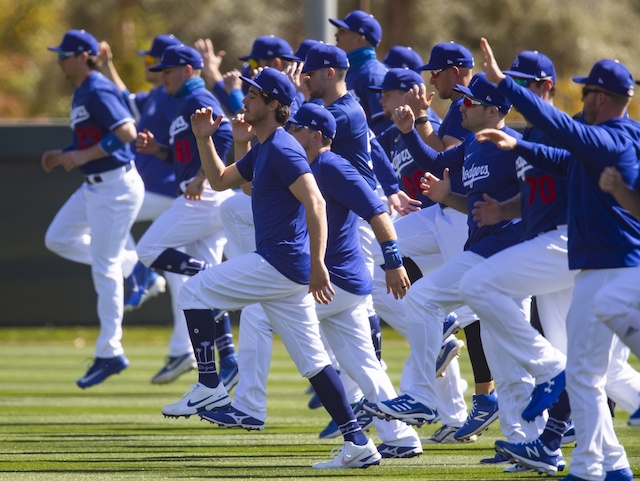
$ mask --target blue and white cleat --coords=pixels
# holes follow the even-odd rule
[[[166,363],[159,372],[155,374],[151,380],[151,384],[165,384],[173,381],[183,374],[192,370],[197,369],[197,362],[193,353],[187,353],[180,356],[170,357],[168,358]]]
[[[416,446],[395,446],[385,443],[381,443],[377,448],[382,458],[387,459],[394,459],[409,458],[419,456],[423,453],[423,449],[420,445]]]
[[[460,444],[470,442],[475,442],[477,439],[477,435],[474,435],[467,439],[463,441],[456,440],[454,436],[459,428],[453,426],[443,425],[429,438],[421,439],[421,444]]]
[[[381,402],[375,403],[365,403],[362,408],[380,418],[388,420],[396,419],[412,425],[419,426],[432,423],[437,417],[437,411],[426,406],[416,401],[407,394],[405,394],[396,398]]]
[[[444,375],[445,371],[452,360],[459,355],[460,350],[464,347],[464,342],[454,337],[452,337],[442,345],[440,352],[436,360],[436,377],[440,377]]]
[[[457,333],[460,328],[460,324],[457,319],[457,315],[453,312],[446,316],[443,325],[443,342],[451,335]]]
[[[362,446],[355,445],[347,440],[342,447],[334,448],[331,452],[332,459],[330,461],[315,463],[311,468],[318,469],[343,469],[366,468],[373,465],[379,465],[382,458],[375,445],[370,438],[367,444]]]
[[[570,444],[576,441],[576,436],[575,429],[573,421],[570,421],[565,428],[562,435],[561,441],[561,445],[565,445]]]
[[[239,372],[237,362],[237,358],[234,354],[233,356],[229,356],[220,362],[219,378],[229,393],[235,386],[239,380]]]
[[[138,287],[130,290],[127,294],[124,305],[124,312],[130,312],[142,306],[144,302],[166,291],[166,280],[156,272],[144,267],[150,271],[144,277],[144,283],[141,282]]]
[[[498,453],[510,458],[517,463],[523,466],[531,468],[542,474],[553,476],[559,471],[563,471],[566,466],[560,449],[552,450],[547,447],[539,438],[533,441],[525,443],[512,443],[502,440],[495,441],[495,448]]]
[[[605,481],[632,481],[634,477],[634,474],[630,468],[624,468],[620,469],[606,472]]]
[[[358,423],[363,431],[367,431],[373,426],[373,414],[364,410],[362,407],[367,400],[363,397],[359,402],[351,404],[352,409],[356,417]],[[342,435],[338,426],[332,419],[325,428],[320,432],[319,437],[321,439],[332,439]]]
[[[199,382],[195,385],[192,385],[190,390],[185,393],[180,401],[166,406],[162,409],[162,414],[167,417],[187,417],[205,411],[211,411],[215,409],[220,409],[231,405],[231,400],[224,386],[221,382],[214,388],[207,387]]]
[[[527,421],[532,421],[546,410],[550,408],[555,404],[565,387],[565,372],[563,371],[549,381],[535,386],[531,396],[531,400],[522,413],[522,418]]]
[[[129,361],[124,355],[120,355],[110,358],[102,358],[96,357],[93,362],[93,363],[84,376],[77,380],[77,386],[83,389],[99,384],[111,376],[119,373],[129,366]]]
[[[471,439],[474,435],[478,435],[488,428],[490,424],[494,422],[498,417],[498,398],[494,390],[489,394],[473,395],[472,400],[472,409],[467,418],[463,426],[459,428],[454,437],[459,441],[466,441]]]
[[[264,430],[265,422],[251,416],[239,410],[231,405],[214,411],[208,411],[200,412],[199,416],[203,419],[223,427],[234,428],[242,428],[248,430]]]

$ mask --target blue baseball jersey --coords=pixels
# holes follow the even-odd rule
[[[239,160],[236,165],[241,176],[247,180],[253,182],[251,195],[256,241],[256,252],[263,257],[282,274],[294,282],[304,285],[309,285],[310,262],[309,241],[304,207],[288,189],[301,175],[311,172],[306,155],[300,144],[282,128],[278,128],[264,143],[255,144],[246,156]]]
[[[177,106],[169,130],[169,144],[171,148],[177,184],[192,179],[197,174],[201,167],[200,158],[195,137],[192,132],[190,121],[190,116],[198,109],[205,107],[212,107],[214,118],[223,113],[220,105],[212,93],[205,88],[204,81],[200,78],[191,78],[176,92]],[[212,136],[216,150],[220,158],[224,161],[232,143],[232,130],[230,122],[225,116],[219,128]]]
[[[376,189],[376,182],[371,163],[371,149],[369,141],[369,128],[367,124],[365,114],[361,106],[351,94],[348,93],[325,108],[334,116],[336,123],[336,135],[333,140],[331,149],[336,153],[349,161],[365,179],[372,189]]]
[[[176,99],[168,95],[164,87],[160,86],[149,91],[133,94],[129,97],[140,114],[137,129],[142,132],[146,129],[153,133],[157,142],[163,145],[169,145],[169,130],[172,119],[171,115],[176,111],[177,103]],[[145,184],[145,190],[150,192],[171,197],[176,197],[177,187],[175,173],[173,166],[153,155],[137,152],[134,141],[130,146],[135,157],[136,167]]]
[[[520,185],[520,197],[521,213],[523,224],[523,240],[529,240],[560,225],[567,225],[568,184],[566,177],[550,174],[530,164],[521,155],[516,158],[516,169]],[[522,139],[533,142],[549,145],[553,145],[553,141],[537,128],[526,128]]]
[[[399,130],[393,125],[377,137],[378,141],[388,157],[401,187],[404,192],[413,199],[420,200],[422,203],[421,207],[424,208],[434,204],[429,198],[423,195],[419,186],[420,180],[424,175],[425,171],[418,166],[410,152]]]
[[[569,187],[568,212],[568,253],[570,269],[587,269],[635,267],[640,265],[640,221],[620,206],[611,195],[604,192],[599,188],[599,178],[603,168],[615,165],[627,185],[633,185],[638,177],[638,159],[640,155],[640,124],[628,118],[615,118],[598,125],[587,125],[579,122],[517,85],[508,77],[497,85],[499,89],[530,122],[549,136],[561,148],[556,148],[523,141],[519,142],[514,151],[538,167],[560,176],[566,175]]]
[[[438,130],[438,135],[441,139],[445,136],[450,136],[462,141],[467,137],[473,133],[462,126],[462,115],[460,109],[463,102],[463,96],[462,96],[452,102]]]
[[[472,134],[464,139],[462,143],[444,152],[438,152],[422,142],[414,128],[410,133],[402,135],[414,160],[427,172],[431,172],[441,179],[444,168],[449,168],[452,191],[467,196],[467,208],[470,213],[476,201],[482,201],[484,193],[499,201],[504,201],[516,195],[519,191],[515,162],[517,155],[501,150],[492,143],[479,143]],[[495,225],[479,227],[470,214],[468,218],[469,236],[465,248],[486,258],[522,240],[522,226],[520,221],[503,221]],[[506,126],[501,130],[519,139],[522,135]]]
[[[385,75],[388,70],[386,66],[376,58],[375,50],[371,47],[363,47],[348,53],[348,57],[350,64],[346,77],[346,84],[348,89],[362,106],[365,112],[368,123],[372,130],[377,134],[383,130],[385,126],[377,124],[385,121],[384,113],[379,101],[381,93],[369,90],[369,86],[381,85]]]
[[[112,131],[125,124],[134,120],[121,92],[114,83],[98,72],[94,71],[73,92],[70,125],[73,135],[72,144],[66,147],[64,151],[75,150],[84,150],[97,144]],[[134,158],[128,143],[111,154],[91,161],[79,167],[80,171],[85,175],[94,174],[109,171],[121,167],[131,161]]]
[[[372,277],[366,266],[358,231],[358,216],[369,222],[374,215],[386,212],[386,208],[355,168],[343,158],[330,151],[324,151],[311,164],[311,169],[327,204],[328,235],[325,261],[332,283],[348,292],[358,295],[366,295],[372,292]]]

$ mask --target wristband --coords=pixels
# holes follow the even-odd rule
[[[124,143],[117,137],[117,135],[111,132],[101,140],[99,144],[100,148],[104,152],[109,155],[123,147]]]
[[[428,122],[429,120],[427,116],[423,116],[421,117],[420,117],[415,120],[415,124],[418,125],[423,124]]]
[[[391,241],[384,242],[380,244],[385,262],[385,269],[395,269],[401,267],[403,264],[402,258],[400,254],[398,244],[396,240],[389,240]]]

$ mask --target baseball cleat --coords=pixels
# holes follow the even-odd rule
[[[311,409],[316,409],[322,407],[323,405],[320,399],[317,394],[317,393],[314,392],[312,397],[311,398],[308,403],[308,407]]]
[[[386,401],[375,403],[365,403],[362,408],[380,418],[388,420],[394,419],[402,421],[408,424],[419,426],[426,423],[430,424],[437,418],[437,411],[426,406],[416,401],[407,394],[403,395]]]
[[[228,406],[214,411],[205,411],[199,413],[200,418],[223,427],[234,428],[243,428],[247,430],[264,430],[265,422],[257,419],[237,409],[231,405]]]
[[[636,427],[640,426],[640,408],[634,412],[628,419],[627,424],[630,426]]]
[[[570,444],[576,441],[576,436],[575,429],[573,421],[569,421],[563,432],[563,434],[561,440],[561,444],[564,445]]]
[[[352,409],[356,417],[358,423],[363,431],[368,431],[373,424],[373,414],[364,410],[362,407],[366,400],[364,397],[359,402],[351,404]],[[325,428],[320,432],[319,437],[321,439],[332,439],[341,435],[340,429],[332,419]]]
[[[166,291],[166,280],[154,271],[150,270],[143,286],[142,284],[137,289],[133,289],[129,291],[125,300],[124,308],[124,312],[129,312],[139,308],[148,300]]]
[[[484,458],[479,461],[482,464],[503,464],[510,463],[510,458],[498,452],[492,457],[488,458]]]
[[[453,337],[444,343],[436,360],[436,377],[443,376],[446,369],[452,360],[457,356],[464,345],[463,341]]]
[[[421,444],[460,444],[468,442],[475,442],[478,436],[474,435],[463,441],[455,439],[454,435],[458,431],[458,427],[443,425],[429,438],[421,439]]]
[[[77,380],[77,386],[83,389],[102,383],[105,380],[110,376],[121,372],[129,366],[129,361],[124,355],[121,355],[110,358],[102,358],[96,357],[93,362],[93,363],[84,376]]]
[[[560,449],[552,450],[547,447],[539,438],[531,442],[521,443],[512,443],[502,440],[496,440],[495,445],[496,451],[504,456],[508,457],[520,465],[533,469],[541,474],[554,475],[559,471],[563,471],[566,466]]]
[[[395,446],[384,443],[377,447],[378,451],[383,458],[388,459],[392,459],[409,458],[419,456],[424,452],[421,446]]]
[[[535,386],[531,396],[531,400],[522,413],[522,418],[527,421],[532,421],[546,410],[552,407],[558,399],[565,387],[565,372],[563,371],[549,381]]]
[[[458,429],[454,436],[459,441],[464,441],[468,440],[475,435],[481,434],[484,430],[488,429],[489,425],[498,418],[498,398],[494,390],[489,394],[473,395],[472,400],[472,409],[462,427]]]
[[[627,468],[623,468],[616,470],[606,472],[605,481],[632,481],[634,477],[634,474],[628,466]]]
[[[189,353],[179,356],[169,357],[166,363],[159,372],[155,374],[151,380],[151,384],[165,384],[173,381],[183,374],[192,370],[197,369],[197,362],[193,353]]]
[[[220,362],[221,368],[220,366],[219,376],[220,380],[223,384],[229,393],[235,386],[239,380],[239,372],[237,362],[237,358],[234,354],[233,356],[229,356]]]
[[[459,331],[460,327],[459,321],[457,320],[457,316],[453,311],[445,318],[443,326],[443,342],[451,335]]]
[[[382,457],[377,450],[375,445],[370,438],[367,444],[362,446],[355,445],[347,440],[342,447],[334,448],[331,452],[332,459],[330,461],[314,463],[312,468],[317,469],[343,469],[366,468],[370,466],[379,464]]]
[[[207,387],[199,382],[195,385],[192,385],[190,390],[185,393],[180,401],[166,406],[162,409],[162,414],[168,417],[187,417],[205,411],[210,411],[231,405],[231,400],[223,384],[221,382],[214,388]]]

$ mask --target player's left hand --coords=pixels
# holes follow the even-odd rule
[[[49,150],[51,151],[46,151],[43,155],[41,159],[41,164],[45,172],[49,173],[56,167],[62,164],[62,150]]]
[[[421,201],[414,199],[410,198],[404,191],[400,191],[396,194],[389,195],[387,200],[389,208],[389,214],[391,215],[394,210],[403,216],[415,211],[421,210]]]
[[[313,296],[317,303],[322,304],[329,304],[333,299],[335,292],[331,285],[328,271],[325,265],[323,264],[316,266],[312,265],[310,273],[310,278],[309,291]]]
[[[415,120],[415,116],[410,106],[409,105],[405,105],[399,107],[395,109],[392,115],[392,119],[398,129],[403,133],[409,133],[414,127]]]
[[[478,227],[482,227],[496,224],[503,220],[501,205],[497,200],[492,198],[488,194],[483,194],[484,201],[476,201],[471,212],[473,220],[478,223]]]
[[[401,267],[394,269],[386,269],[385,274],[387,286],[387,293],[392,293],[396,300],[404,298],[411,284],[411,283],[403,265]]]
[[[498,65],[490,45],[486,38],[482,37],[480,40],[480,46],[483,52],[484,56],[483,68],[484,68],[488,81],[493,83],[497,85],[501,81],[507,76],[503,73]]]
[[[418,84],[420,85],[415,85],[407,92],[407,102],[416,117],[420,117],[426,115],[426,111],[430,108],[431,102],[436,92],[427,92],[426,84]]]
[[[447,197],[451,192],[451,184],[449,174],[449,169],[445,168],[443,172],[443,179],[440,179],[429,172],[425,173],[424,177],[420,180],[420,188],[422,189],[422,193],[433,201],[439,203],[446,203],[445,201]]]
[[[509,151],[514,149],[517,144],[517,139],[502,131],[497,129],[483,129],[475,134],[476,138],[479,142],[483,142],[490,141],[495,143],[498,148]]]
[[[613,166],[609,166],[604,169],[599,179],[599,187],[605,192],[614,194],[623,184],[623,180],[621,175],[617,169]]]
[[[186,186],[184,195],[186,199],[191,200],[201,200],[201,196],[204,189],[204,179],[196,175]]]
[[[223,118],[222,114],[218,115],[215,121],[212,117],[213,111],[211,107],[197,109],[190,117],[192,129],[192,131],[197,140],[199,137],[200,139],[210,137],[218,130]]]
[[[64,169],[68,172],[88,162],[89,159],[86,158],[86,156],[82,150],[71,150],[61,154],[61,162]]]

